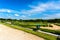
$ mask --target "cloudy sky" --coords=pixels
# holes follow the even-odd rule
[[[60,0],[0,0],[0,18],[6,18],[19,19],[49,19],[60,18]]]

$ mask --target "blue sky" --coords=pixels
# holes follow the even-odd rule
[[[6,18],[19,19],[49,19],[60,18],[60,0],[0,0],[0,18]]]

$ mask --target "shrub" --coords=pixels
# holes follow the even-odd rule
[[[45,29],[40,28],[41,31],[43,31],[51,33],[60,35],[60,31],[59,30],[55,30]]]

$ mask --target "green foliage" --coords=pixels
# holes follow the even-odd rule
[[[51,25],[49,25],[49,27],[54,27]]]
[[[54,23],[55,25],[60,26],[60,23]]]
[[[60,35],[60,30],[56,30],[44,29],[40,28],[40,30],[51,33]]]

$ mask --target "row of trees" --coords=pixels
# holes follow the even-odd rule
[[[55,23],[60,23],[60,19],[50,19],[48,20],[38,19],[32,20],[34,19],[29,20],[25,20],[19,19],[21,20],[13,19],[6,19],[0,18],[0,21],[15,21],[26,22],[44,22]]]

